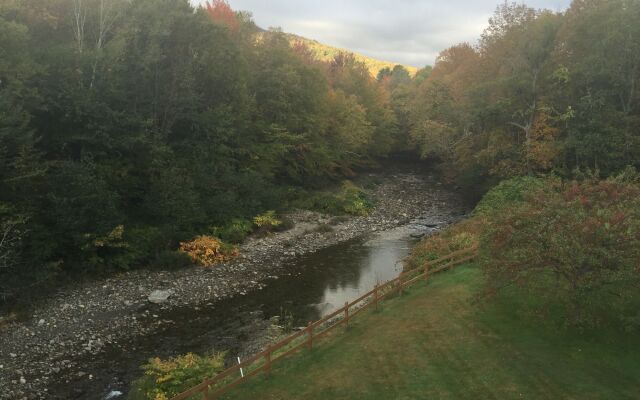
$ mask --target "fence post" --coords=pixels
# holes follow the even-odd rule
[[[344,312],[345,314],[344,318],[345,322],[345,325],[347,329],[349,325],[349,303],[347,302],[345,302]]]
[[[379,286],[377,283],[374,288],[374,310],[377,311],[378,311],[379,306],[378,291]]]
[[[265,376],[268,378],[270,375],[272,361],[271,363],[272,347],[270,344],[267,349],[267,351],[265,355]]]
[[[311,349],[312,349],[313,345],[313,326],[312,322],[309,322],[307,327],[308,339],[308,348]]]
[[[203,388],[202,392],[204,400],[213,400],[214,398],[210,396],[210,391],[208,386],[204,387],[206,388]]]

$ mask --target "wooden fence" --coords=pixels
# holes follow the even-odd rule
[[[441,272],[474,259],[477,255],[477,247],[452,252],[446,256],[427,263],[421,268],[403,272],[396,278],[383,284],[376,285],[374,289],[319,320],[308,324],[307,327],[269,346],[263,351],[231,367],[211,378],[206,379],[201,383],[174,397],[170,400],[185,400],[200,394],[205,400],[212,400],[217,399],[228,391],[262,372],[268,376],[274,363],[304,348],[311,349],[316,341],[321,338],[340,325],[348,326],[350,320],[365,309],[372,307],[377,310],[383,300],[393,294],[402,294],[405,288],[420,280],[428,280],[431,275]],[[243,376],[238,376],[242,368]]]

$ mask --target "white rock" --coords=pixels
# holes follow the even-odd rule
[[[26,385],[26,379],[24,377],[20,377],[20,378],[19,382],[24,385],[25,383]]]
[[[111,400],[118,397],[122,396],[123,394],[122,392],[115,390],[113,391],[111,391],[105,398],[105,400]]]
[[[155,304],[161,304],[167,301],[170,296],[174,293],[170,290],[154,290],[148,297],[148,301]]]

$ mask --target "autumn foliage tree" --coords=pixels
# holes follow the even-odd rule
[[[205,7],[212,20],[225,26],[232,31],[236,31],[240,28],[240,23],[234,11],[230,6],[226,0],[212,0],[205,3]]]
[[[432,71],[413,91],[413,100],[407,103],[411,111],[408,132],[417,151],[425,158],[440,159],[443,171],[459,184],[480,194],[503,179],[525,174],[542,174],[554,170],[569,177],[576,168],[598,170],[603,177],[615,174],[629,165],[639,167],[640,133],[640,29],[637,20],[640,15],[640,2],[621,0],[574,0],[566,12],[539,10],[523,4],[505,2],[499,6],[476,45],[460,44],[442,51]]]
[[[591,178],[566,182],[556,179],[548,179],[536,190],[522,192],[522,200],[512,202],[506,206],[499,206],[484,213],[485,234],[482,240],[483,268],[487,277],[487,294],[497,294],[510,288],[517,288],[537,299],[532,304],[537,315],[545,317],[559,312],[564,320],[572,324],[591,326],[612,322],[640,326],[640,318],[637,307],[640,303],[640,183],[634,170],[616,177],[603,181]]]

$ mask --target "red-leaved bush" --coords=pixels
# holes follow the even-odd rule
[[[525,289],[535,300],[536,308],[559,311],[568,323],[586,326],[594,326],[613,320],[623,321],[628,326],[640,326],[640,261],[640,185],[634,172],[619,177],[600,181],[592,179],[569,182],[551,179],[543,186],[524,196],[522,201],[487,214],[485,232],[482,239],[483,267],[487,277],[487,293],[494,294],[511,287]]]

